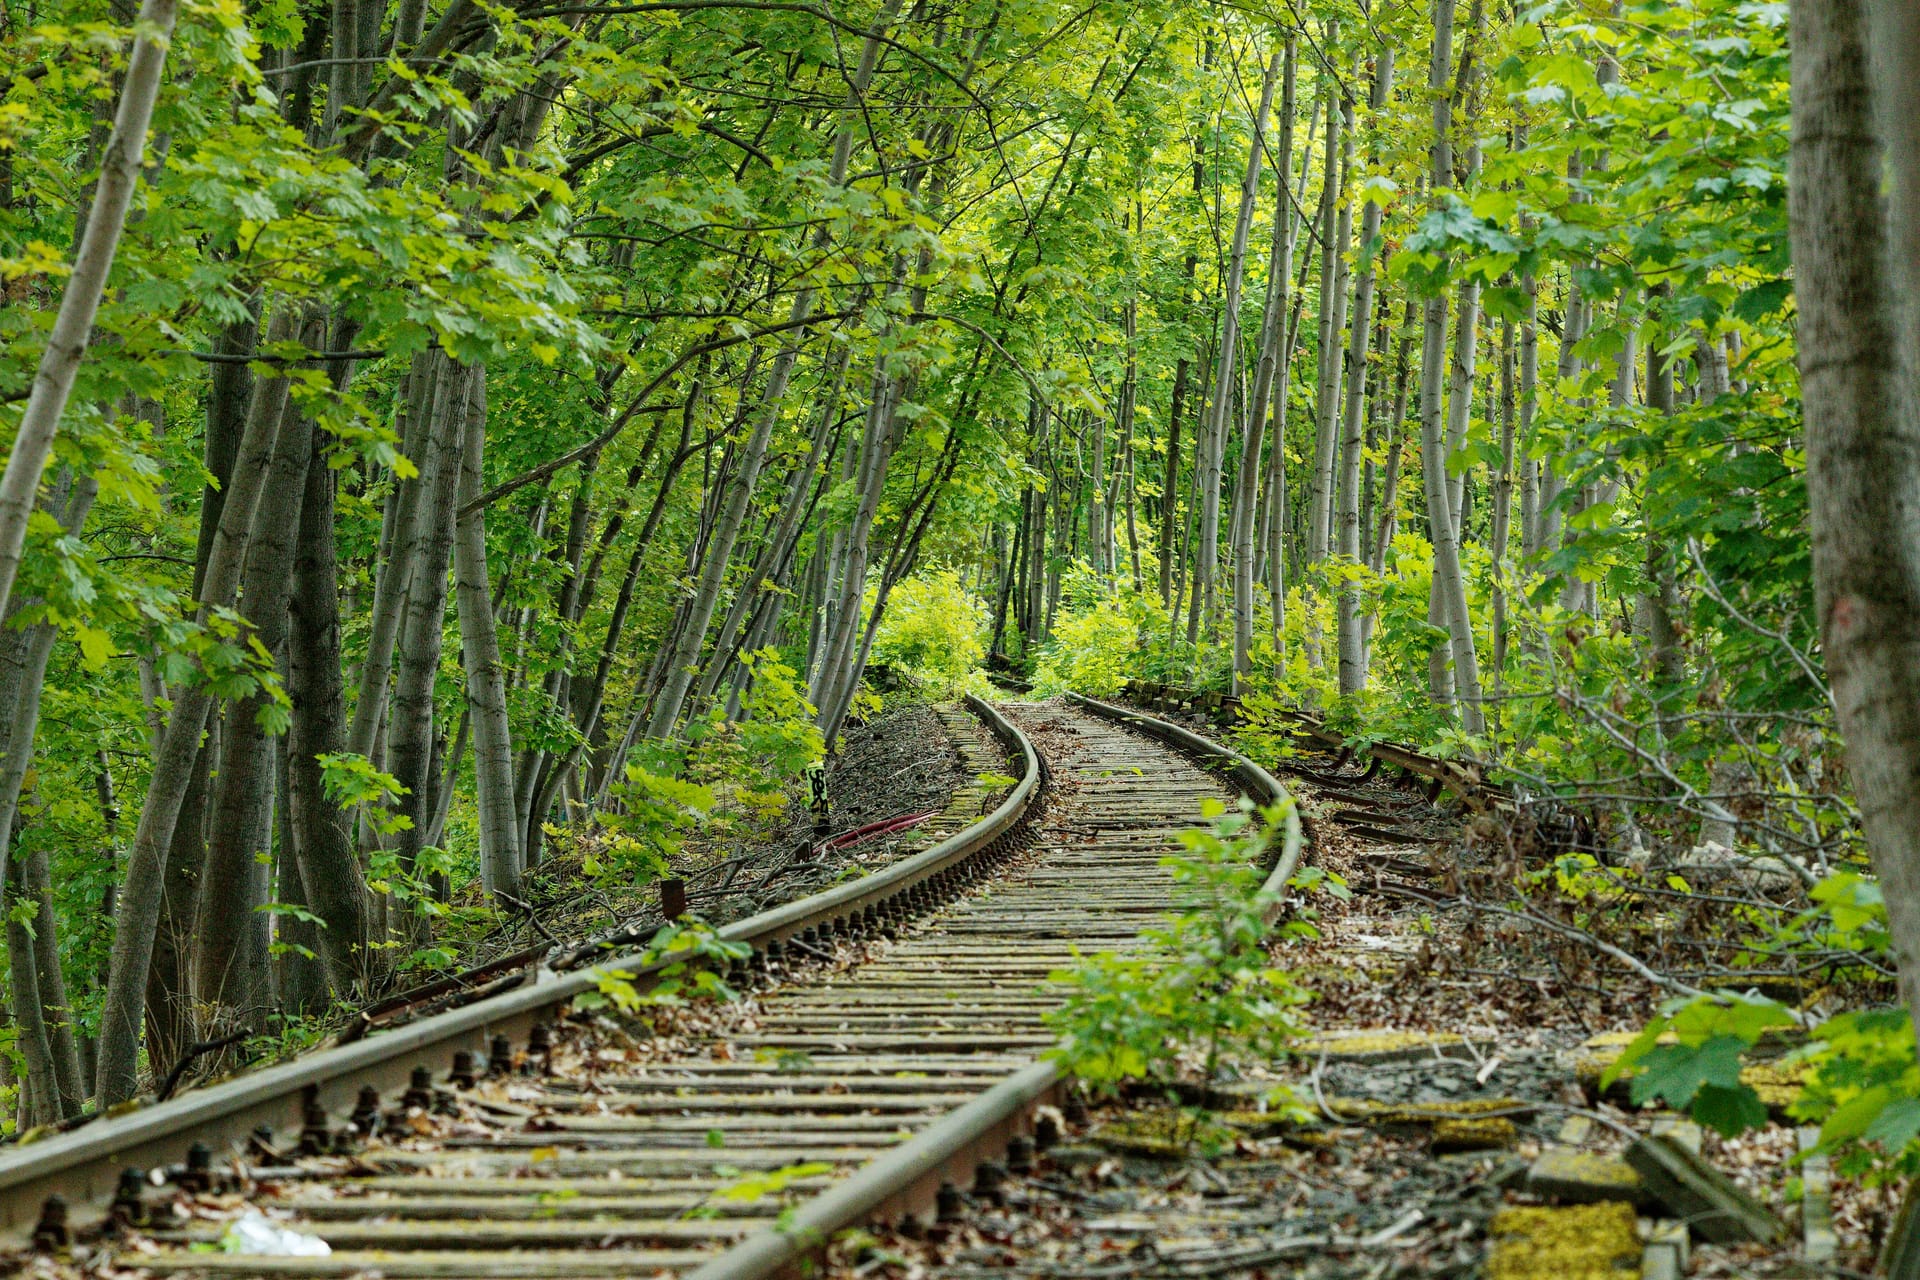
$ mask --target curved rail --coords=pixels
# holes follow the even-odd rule
[[[687,1280],[766,1280],[792,1271],[803,1259],[821,1250],[833,1234],[893,1210],[916,1212],[933,1202],[933,1191],[941,1181],[959,1183],[981,1160],[998,1153],[1023,1126],[1029,1113],[1053,1094],[1063,1079],[1055,1062],[1043,1057],[947,1115],[886,1155],[863,1166],[855,1174],[791,1212],[776,1229],[756,1233],[689,1274]],[[1227,774],[1252,800],[1268,805],[1289,797],[1274,776],[1242,754],[1169,722],[1068,692],[1067,698],[1076,706],[1140,732]],[[1304,846],[1291,837],[1263,887],[1277,888],[1293,878]],[[1298,818],[1288,813],[1289,830],[1298,835]]]
[[[1228,775],[1258,804],[1269,805],[1291,800],[1291,796],[1272,774],[1244,754],[1206,738],[1175,723],[1069,692],[1068,699],[1085,709],[1132,728],[1169,745]],[[1305,848],[1299,814],[1290,806],[1284,818],[1289,836],[1263,884],[1263,892],[1275,893],[1276,903],[1269,911],[1267,923],[1272,924],[1280,910],[1276,893],[1295,875]]]
[[[77,1228],[112,1199],[123,1168],[173,1167],[188,1157],[188,1143],[216,1148],[238,1144],[260,1129],[298,1130],[310,1105],[345,1111],[365,1086],[386,1090],[406,1084],[412,1069],[429,1054],[486,1053],[497,1036],[519,1041],[560,1006],[596,988],[606,968],[621,968],[644,991],[661,965],[647,965],[644,950],[611,956],[604,963],[560,976],[542,968],[529,974],[523,986],[368,1038],[247,1074],[161,1103],[119,1109],[87,1125],[0,1154],[0,1232],[13,1233],[33,1224],[48,1196],[64,1198]],[[809,929],[833,931],[916,907],[928,881],[979,853],[1004,848],[1035,799],[1042,775],[1039,757],[1025,735],[990,704],[970,695],[966,703],[1022,765],[1020,780],[994,811],[939,844],[875,873],[725,926],[720,936],[752,945],[757,952]]]

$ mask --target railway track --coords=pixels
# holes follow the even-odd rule
[[[1171,883],[1158,866],[1175,833],[1196,823],[1203,797],[1274,793],[1274,781],[1242,760],[1215,758],[1240,772],[1232,786],[1198,763],[1219,749],[1165,725],[1152,742],[1097,705],[1020,707],[1017,725],[979,702],[973,708],[1003,742],[1020,782],[992,813],[922,855],[723,930],[755,948],[748,997],[718,1010],[679,1010],[652,1034],[579,1006],[617,969],[644,991],[649,975],[633,956],[518,991],[0,1156],[0,1203],[11,1226],[34,1225],[41,1251],[93,1265],[109,1260],[166,1275],[461,1277],[590,1277],[694,1271],[704,1280],[771,1274],[839,1226],[956,1211],[963,1188],[990,1189],[1051,1135],[1033,1109],[1060,1091],[1046,1048],[1047,976],[1080,949],[1125,949],[1171,900]],[[214,1252],[235,1216],[256,1211],[315,1255]],[[107,1231],[89,1231],[111,1189]],[[1052,772],[1039,812],[1041,753]]]

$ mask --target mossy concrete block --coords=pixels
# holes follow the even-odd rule
[[[1563,1207],[1511,1206],[1497,1212],[1488,1226],[1492,1244],[1485,1272],[1487,1280],[1624,1280],[1640,1262],[1642,1249],[1633,1208],[1618,1202]]]
[[[1777,1119],[1786,1117],[1789,1108],[1798,1098],[1811,1071],[1809,1063],[1770,1061],[1744,1066],[1740,1073],[1740,1081],[1754,1090],[1771,1115]]]
[[[1641,1264],[1641,1280],[1681,1280],[1688,1270],[1690,1237],[1685,1224],[1670,1220],[1659,1220],[1648,1225]]]
[[[1801,1152],[1803,1257],[1810,1264],[1831,1263],[1838,1249],[1838,1238],[1834,1228],[1831,1197],[1832,1173],[1828,1156],[1819,1151],[1820,1130],[1816,1127],[1803,1127],[1797,1131],[1797,1140]]]
[[[1326,1100],[1327,1109],[1341,1119],[1370,1124],[1430,1126],[1448,1120],[1477,1120],[1498,1117],[1514,1120],[1531,1118],[1536,1109],[1533,1104],[1509,1097],[1497,1097],[1410,1102],[1385,1102],[1364,1098],[1334,1097]]]
[[[1645,1202],[1647,1195],[1639,1173],[1620,1159],[1564,1147],[1550,1147],[1541,1152],[1527,1172],[1526,1187],[1531,1193],[1566,1204],[1587,1204],[1609,1202],[1632,1204]]]
[[[1459,1049],[1465,1045],[1465,1038],[1457,1034],[1386,1030],[1321,1033],[1303,1041],[1294,1051],[1299,1057],[1312,1059],[1324,1056],[1330,1059],[1363,1062],[1377,1062],[1429,1058],[1448,1049]]]
[[[1172,1111],[1149,1111],[1124,1116],[1096,1128],[1089,1136],[1090,1141],[1113,1152],[1155,1159],[1184,1159],[1193,1154],[1233,1148],[1236,1140],[1235,1131],[1220,1124]]]
[[[1450,1118],[1434,1122],[1431,1137],[1431,1150],[1441,1154],[1505,1149],[1512,1146],[1517,1136],[1516,1128],[1512,1121],[1504,1117]]]

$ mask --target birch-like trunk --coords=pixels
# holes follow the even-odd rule
[[[1517,435],[1521,452],[1521,558],[1526,561],[1539,553],[1542,545],[1540,524],[1541,514],[1540,469],[1533,454],[1534,436],[1533,424],[1537,405],[1538,361],[1538,283],[1533,275],[1522,276],[1522,286],[1526,299],[1520,331]]]
[[[0,911],[4,911],[16,1044],[26,1065],[25,1082],[32,1087],[24,1119],[31,1125],[50,1123],[78,1113],[85,1099],[62,1086],[66,1074],[54,1024],[58,1015],[49,1015],[46,981],[40,971],[44,958],[26,916],[38,917],[28,854],[13,850],[20,828],[20,797],[29,769],[46,669],[56,637],[55,629],[44,623],[21,629],[10,626],[0,636],[0,706],[6,738],[0,760],[0,847]]]
[[[1317,220],[1320,229],[1320,295],[1315,402],[1315,451],[1309,499],[1306,562],[1315,566],[1326,558],[1329,542],[1335,457],[1338,440],[1339,330],[1336,319],[1344,311],[1344,294],[1338,284],[1342,246],[1336,233],[1340,205],[1345,107],[1334,95],[1338,85],[1329,88],[1322,188]],[[1327,48],[1337,44],[1338,23],[1328,23]]]
[[[347,751],[371,758],[375,741],[385,723],[394,652],[403,622],[410,576],[420,554],[420,542],[431,516],[425,496],[438,463],[438,446],[432,414],[437,370],[442,358],[435,351],[415,355],[400,394],[402,452],[418,472],[411,481],[396,477],[383,510],[381,553],[369,614],[369,632],[358,678],[353,717],[347,739]]]
[[[483,454],[487,415],[485,364],[475,365],[465,421],[454,550],[456,593],[474,751],[482,885],[490,895],[519,894],[522,870],[505,681],[489,580],[483,507],[474,504],[483,489]]]
[[[1361,535],[1360,479],[1363,456],[1363,405],[1367,385],[1376,256],[1383,211],[1376,201],[1369,198],[1362,214],[1360,268],[1355,284],[1341,442],[1342,448],[1338,500],[1338,553],[1346,565],[1357,567],[1362,556]],[[1341,694],[1352,694],[1364,688],[1367,682],[1366,643],[1360,619],[1359,580],[1350,577],[1338,595],[1337,615],[1338,677]],[[1377,54],[1369,107],[1376,122],[1390,99],[1394,69],[1394,48],[1386,45]]]
[[[662,686],[646,727],[649,737],[666,738],[673,733],[696,673],[696,666],[737,535],[743,523],[806,331],[802,326],[812,311],[815,290],[808,285],[797,292],[791,307],[792,337],[784,343],[770,374],[762,408],[743,451],[724,511],[718,520],[695,592],[686,609],[674,645],[666,655]],[[847,118],[837,134],[826,182],[835,189],[845,183],[858,110],[871,82],[888,31],[897,16],[900,0],[886,0],[872,22],[848,89]],[[812,237],[815,251],[824,250],[831,233],[824,225]]]
[[[1461,707],[1463,724],[1471,734],[1485,731],[1477,656],[1454,522],[1453,502],[1448,483],[1446,442],[1443,433],[1441,392],[1446,366],[1447,303],[1444,294],[1437,294],[1425,304],[1421,387],[1422,467],[1434,561],[1435,593],[1449,631],[1454,695]],[[1446,92],[1450,67],[1454,0],[1435,0],[1435,33],[1429,87],[1433,95],[1434,141],[1432,155],[1432,180],[1436,198],[1452,181],[1451,104]]]
[[[1265,69],[1259,102],[1252,121],[1252,136],[1227,263],[1220,336],[1208,416],[1200,436],[1204,455],[1200,476],[1200,527],[1196,560],[1195,592],[1209,611],[1215,609],[1222,477],[1225,443],[1229,428],[1239,345],[1239,316],[1252,219],[1258,198],[1267,119],[1283,60],[1282,51],[1274,51]],[[1251,608],[1251,585],[1243,602]],[[1214,618],[1207,617],[1210,635]],[[1241,628],[1236,618],[1236,637]]]
[[[1502,321],[1499,354],[1500,467],[1493,484],[1489,545],[1492,569],[1493,683],[1497,691],[1502,682],[1509,645],[1506,565],[1513,501],[1517,416],[1514,325],[1510,319]]]
[[[271,1002],[270,959],[254,930],[264,900],[257,856],[271,851],[274,756],[279,746],[259,722],[272,699],[258,690],[229,708],[195,915],[192,991],[204,1038],[256,1026]],[[258,643],[269,654],[278,654],[285,639],[288,603],[314,423],[291,402],[285,408],[245,561],[241,605]],[[305,327],[304,342],[317,346],[325,329],[315,317]]]
[[[1261,458],[1269,403],[1279,364],[1288,299],[1288,280],[1291,270],[1291,225],[1288,186],[1297,76],[1294,40],[1290,38],[1269,62],[1264,101],[1270,101],[1275,62],[1282,68],[1281,106],[1275,150],[1275,170],[1278,187],[1269,255],[1267,290],[1263,308],[1258,355],[1251,386],[1242,447],[1238,463],[1233,511],[1234,637],[1232,677],[1234,693],[1240,693],[1251,670],[1251,651],[1255,604],[1257,509],[1262,471]],[[1276,437],[1272,448],[1282,452],[1285,443]]]
[[[1174,585],[1175,549],[1182,448],[1182,421],[1192,363],[1192,350],[1186,347],[1177,362],[1170,400],[1168,446],[1162,477],[1160,551],[1160,592],[1163,605],[1172,608]],[[1185,258],[1183,293],[1183,324],[1190,322],[1192,284],[1197,258],[1191,252]],[[1201,172],[1196,163],[1195,172],[1196,196]]]
[[[105,1108],[127,1099],[138,1089],[138,1061],[148,973],[162,906],[164,862],[196,763],[213,696],[203,683],[188,682],[177,691],[130,850],[101,1015],[96,1086],[97,1104]],[[254,515],[266,482],[288,396],[286,377],[263,378],[255,388],[245,430],[208,560],[197,617],[203,624],[216,609],[232,607],[237,595]],[[268,327],[270,341],[288,341],[294,334],[291,314],[281,307]]]
[[[343,998],[367,987],[376,967],[370,945],[370,895],[353,843],[353,816],[325,795],[320,757],[344,751],[347,727],[340,631],[337,561],[334,536],[337,473],[327,464],[325,435],[314,432],[301,511],[288,628],[288,693],[292,704],[288,743],[286,803],[293,840],[291,850],[307,907],[322,923],[314,943],[330,987]]]
[[[27,532],[53,442],[92,337],[94,323],[141,170],[148,128],[162,82],[165,61],[177,15],[178,0],[144,0],[136,20],[136,34],[112,130],[101,156],[101,168],[73,266],[33,380],[0,485],[0,616],[4,616],[24,551]]]
[[[454,536],[454,499],[462,463],[462,443],[474,372],[443,353],[435,353],[431,423],[433,470],[423,472],[419,532],[407,578],[404,616],[398,638],[388,732],[388,769],[405,791],[396,808],[412,824],[398,833],[393,846],[402,868],[411,871],[425,846],[433,815],[436,683],[443,649],[448,580]],[[395,931],[416,937],[425,920],[413,919]]]

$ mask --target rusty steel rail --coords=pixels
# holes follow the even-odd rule
[[[1068,699],[1082,708],[1125,725],[1199,760],[1207,767],[1225,773],[1257,804],[1268,805],[1290,802],[1283,819],[1288,836],[1264,882],[1263,891],[1276,893],[1295,875],[1307,844],[1300,814],[1291,805],[1291,795],[1271,773],[1245,755],[1172,722],[1069,692]],[[1266,916],[1269,926],[1277,919],[1282,907],[1277,900]]]
[[[932,1206],[940,1185],[958,1185],[1030,1126],[1030,1116],[1066,1083],[1056,1063],[1043,1056],[972,1101],[953,1110],[885,1156],[870,1162],[836,1186],[791,1211],[776,1228],[756,1233],[690,1273],[686,1280],[768,1280],[779,1275],[804,1274],[804,1264],[824,1248],[835,1233],[887,1216],[919,1215]],[[1228,776],[1252,800],[1265,806],[1291,798],[1277,778],[1247,757],[1176,724],[1069,692],[1066,696],[1072,705],[1135,731]],[[1297,818],[1290,811],[1285,821],[1292,836],[1264,881],[1263,889],[1279,889],[1296,873],[1303,850]],[[1272,924],[1281,910],[1276,904],[1267,921]]]
[[[65,1199],[74,1229],[82,1231],[100,1221],[125,1168],[176,1168],[191,1157],[189,1147],[232,1149],[260,1131],[298,1132],[311,1109],[341,1113],[354,1106],[362,1089],[390,1090],[408,1084],[413,1067],[432,1057],[445,1063],[462,1053],[484,1056],[500,1037],[519,1043],[576,997],[595,990],[606,969],[625,970],[640,990],[649,988],[660,965],[648,965],[643,950],[611,956],[601,964],[562,975],[541,968],[527,975],[521,987],[366,1038],[263,1069],[159,1103],[121,1108],[78,1128],[0,1153],[0,1246],[19,1242],[52,1195]],[[954,881],[954,870],[982,851],[1003,850],[1036,799],[1042,775],[1039,758],[1024,734],[987,702],[969,695],[967,703],[1021,765],[1020,779],[994,811],[946,840],[880,871],[723,927],[721,937],[750,944],[758,954],[806,931],[820,937],[915,915]]]

